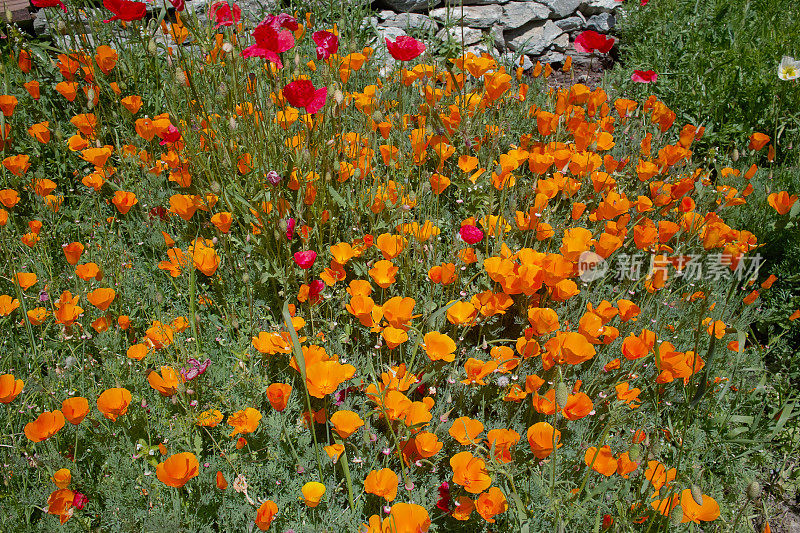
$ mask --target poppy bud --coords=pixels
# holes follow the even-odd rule
[[[632,462],[638,463],[642,457],[642,448],[640,444],[634,444],[630,447],[629,452],[629,457]]]
[[[748,499],[753,500],[757,499],[761,493],[761,485],[756,481],[752,481],[748,486],[746,492]]]
[[[156,41],[153,39],[151,39],[148,44],[147,49],[148,53],[153,56],[155,56],[156,55],[158,50]]]
[[[555,400],[559,407],[563,407],[567,405],[568,397],[568,393],[566,385],[563,381],[558,381],[560,382],[556,385],[555,394]]]
[[[695,484],[693,484],[690,489],[691,495],[695,503],[699,506],[703,506],[703,493],[701,487]]]
[[[677,504],[672,510],[669,515],[669,520],[672,525],[679,525],[683,518],[683,510],[680,504]]]

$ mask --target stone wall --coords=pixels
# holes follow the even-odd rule
[[[577,52],[572,44],[576,36],[584,30],[592,30],[602,33],[609,33],[615,25],[615,12],[620,5],[620,0],[477,0],[379,0],[377,15],[364,22],[373,26],[380,36],[392,38],[409,33],[418,36],[432,38],[440,42],[451,39],[477,54],[491,49],[494,54],[511,54],[550,63],[562,63],[569,54],[577,64],[588,61],[588,56]]]

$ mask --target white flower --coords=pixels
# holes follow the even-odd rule
[[[796,79],[800,77],[800,62],[789,56],[783,56],[778,69],[778,75],[781,80],[787,81]]]

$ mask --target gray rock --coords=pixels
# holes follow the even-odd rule
[[[524,2],[514,1],[516,2],[510,2],[502,7],[503,14],[500,20],[500,24],[503,28],[510,29],[518,28],[532,21],[548,19],[551,13],[551,9],[545,5],[534,1]]]
[[[512,52],[507,52],[502,56],[502,60],[506,62],[507,65],[514,69],[521,66],[523,70],[527,70],[533,68],[534,64],[531,60],[527,55],[522,55],[516,54]],[[520,59],[522,59],[522,64],[520,64]]]
[[[560,28],[566,32],[570,32],[576,30],[582,29],[587,21],[580,12],[576,12],[576,16],[574,16],[555,21],[556,25]]]
[[[567,17],[573,14],[578,9],[581,4],[582,0],[541,0],[553,11],[552,18],[558,19]]]
[[[382,26],[398,27],[404,30],[415,29],[419,29],[425,31],[435,32],[438,27],[435,21],[429,17],[425,15],[414,13],[394,13],[389,11],[379,12],[379,19],[383,13],[387,13],[391,15],[383,17],[383,21],[379,23]]]
[[[586,23],[586,28],[592,30],[603,33],[610,31],[615,25],[615,18],[613,14],[604,12],[591,16]]]
[[[430,11],[430,16],[439,21],[445,23],[449,22],[466,26],[482,28],[489,28],[498,23],[503,16],[503,8],[499,5],[487,5],[483,6],[466,6],[462,7],[439,8]]]
[[[488,5],[501,4],[505,4],[510,0],[463,0],[463,5],[467,6],[478,5]],[[454,3],[456,2],[452,2],[451,5]]]
[[[507,43],[511,49],[518,52],[536,56],[541,54],[550,47],[554,40],[559,36],[564,33],[551,19],[543,23],[533,23],[533,25],[524,27],[521,32],[510,38]]]
[[[435,7],[441,4],[441,0],[383,0],[383,3],[387,4],[391,9],[397,12],[416,12],[425,11],[426,9]]]
[[[478,56],[482,55],[484,53],[489,53],[490,51],[485,43],[479,43],[479,44],[467,47],[465,50],[465,53],[472,53]]]
[[[242,17],[243,22],[247,23],[256,24],[264,19],[267,15],[279,12],[280,4],[279,0],[235,0],[241,9]],[[209,3],[203,0],[195,0],[197,12],[205,12]],[[156,4],[160,6],[160,2]]]
[[[569,35],[567,33],[563,33],[556,38],[553,42],[553,49],[562,52],[566,50],[570,43],[569,39]]]
[[[444,28],[436,34],[436,38],[443,41],[451,40],[467,46],[479,43],[483,37],[482,30],[474,28],[454,26],[456,27]]]
[[[559,63],[563,62],[566,58],[566,54],[553,50],[549,50],[537,59],[543,63]]]
[[[502,26],[497,25],[490,28],[489,35],[491,38],[495,47],[496,48],[501,51],[505,49],[505,40]]]
[[[616,0],[582,0],[582,1],[579,7],[580,11],[589,16],[605,12],[610,13],[616,11],[622,4]]]

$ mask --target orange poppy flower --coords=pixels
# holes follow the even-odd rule
[[[106,75],[115,67],[118,59],[118,55],[117,51],[106,45],[102,45],[97,48],[97,51],[95,58],[96,62],[101,71]]]
[[[690,489],[685,489],[681,492],[680,503],[683,513],[681,523],[693,522],[698,524],[702,521],[706,522],[716,520],[720,515],[720,509],[718,503],[714,499],[707,495],[703,494],[699,504],[693,497]]]
[[[234,436],[238,434],[245,434],[254,432],[257,428],[262,417],[262,414],[254,408],[249,407],[244,410],[237,411],[228,417],[227,423],[232,426],[234,429],[229,436]]]
[[[24,272],[20,273],[17,273],[15,277],[18,284],[23,290],[26,290],[32,286],[35,285],[38,279],[37,275],[34,273],[29,273]]]
[[[258,509],[255,521],[255,525],[262,531],[268,530],[276,515],[277,515],[278,509],[276,503],[271,500],[267,500],[262,503]]]
[[[60,489],[66,489],[71,482],[71,474],[70,470],[66,468],[62,468],[55,472],[53,476],[52,480],[56,485]]]
[[[6,118],[10,118],[13,114],[16,107],[18,103],[18,99],[12,95],[0,95],[0,110]]]
[[[72,516],[74,512],[74,508],[73,504],[75,496],[75,492],[65,488],[54,491],[48,498],[48,514],[57,515],[61,524],[66,523]]]
[[[441,360],[447,362],[453,362],[455,357],[456,344],[448,335],[440,333],[436,331],[428,332],[424,337],[424,348],[426,353],[432,361]]]
[[[24,382],[20,379],[15,379],[14,374],[4,374],[0,376],[0,403],[7,404],[12,402],[22,391],[24,387]]]
[[[19,155],[9,156],[2,160],[3,165],[8,171],[17,176],[21,176],[27,172],[30,167],[29,156],[24,154],[17,154]]]
[[[273,408],[278,411],[283,411],[287,406],[289,397],[291,393],[292,389],[291,385],[280,383],[273,383],[267,387],[266,391],[268,400]]]
[[[798,198],[797,195],[790,195],[785,191],[780,191],[782,192],[768,194],[768,204],[776,210],[781,215],[787,214],[792,208]]]
[[[43,144],[48,143],[51,137],[49,126],[49,122],[45,121],[33,125],[27,130],[30,135],[39,142]]]
[[[596,447],[589,447],[585,453],[584,460],[587,466],[589,466],[595,471],[607,477],[609,477],[615,473],[617,469],[617,459],[613,457],[610,447],[611,446],[605,445],[598,450]]]
[[[44,412],[39,415],[36,420],[27,424],[24,429],[24,433],[29,440],[33,442],[40,442],[56,434],[64,426],[65,418],[61,411],[57,410],[52,412]]]
[[[475,507],[477,511],[487,522],[491,523],[495,522],[494,516],[506,512],[508,508],[508,503],[502,491],[496,487],[491,487],[488,491],[481,494],[475,502]]]
[[[221,262],[221,258],[214,249],[210,246],[211,241],[207,240],[197,239],[189,248],[187,252],[192,258],[193,264],[196,269],[201,271],[206,276],[213,276],[217,270]]]
[[[169,486],[178,488],[183,486],[191,479],[199,475],[199,464],[195,454],[188,452],[183,452],[169,457],[163,462],[159,463],[156,468],[157,478],[165,484]]]
[[[394,235],[387,233],[379,235],[376,241],[376,245],[381,252],[385,260],[390,260],[398,256],[404,250],[406,243],[406,239],[400,235]]]
[[[34,80],[24,83],[23,86],[33,99],[38,101],[40,97],[40,83]]]
[[[467,445],[480,444],[483,440],[477,438],[484,428],[483,424],[478,420],[471,419],[465,416],[463,416],[453,421],[448,433],[462,445]]]
[[[553,451],[554,442],[558,448],[561,446],[560,441],[561,432],[548,423],[544,422],[539,422],[528,428],[527,435],[527,439],[534,455],[539,459],[543,459],[549,456]]]
[[[120,213],[124,215],[128,213],[132,207],[138,203],[138,200],[133,192],[119,190],[115,192],[112,202]]]
[[[161,375],[154,371],[150,372],[147,377],[148,382],[153,389],[159,392],[162,396],[169,397],[174,395],[177,391],[177,386],[183,381],[180,375],[176,370],[169,366],[161,366]]]
[[[365,424],[357,413],[347,410],[338,410],[330,418],[330,422],[334,426],[334,430],[342,439],[347,438]]]
[[[520,439],[520,435],[516,431],[505,429],[492,429],[487,434],[487,439],[490,449],[493,450],[493,454],[496,460],[503,463],[508,463],[512,461],[511,452],[511,448],[516,445]]]
[[[458,301],[448,308],[446,315],[449,322],[455,325],[467,325],[472,324],[477,314],[477,310],[472,303],[463,301]]]
[[[756,151],[760,151],[770,141],[770,137],[767,135],[759,132],[755,132],[750,135],[748,149]]]
[[[211,217],[211,221],[215,226],[221,233],[225,234],[229,233],[233,220],[233,215],[229,212],[221,212],[217,213]]]
[[[464,487],[469,492],[475,494],[481,493],[491,485],[492,480],[488,473],[485,463],[482,459],[476,457],[468,451],[458,453],[451,457],[450,464],[454,472],[453,478],[453,482]]]
[[[133,96],[128,96],[121,99],[120,102],[131,114],[136,114],[141,108],[142,104],[142,100],[140,96],[132,95]]]
[[[323,398],[327,395],[335,391],[342,383],[354,376],[356,370],[354,366],[349,364],[341,364],[336,361],[331,360],[327,361],[321,361],[306,367],[306,384],[309,394],[318,398]]]
[[[107,288],[99,288],[92,291],[87,294],[87,300],[93,305],[102,311],[106,311],[114,300],[116,295],[115,289]]]
[[[374,494],[385,499],[388,503],[396,499],[399,482],[399,478],[395,472],[388,468],[384,468],[379,471],[373,470],[366,476],[364,483],[364,492]]]
[[[88,400],[83,397],[72,397],[65,399],[62,403],[62,411],[67,421],[74,425],[80,424],[87,415],[89,411],[89,407]]]
[[[327,489],[324,484],[317,482],[306,482],[301,489],[302,493],[302,499],[308,507],[315,507],[320,503],[321,499]]]
[[[223,414],[218,410],[214,409],[210,409],[201,413],[198,417],[196,424],[197,426],[210,427],[215,427],[224,419]]]
[[[111,388],[101,393],[96,402],[98,408],[106,418],[112,421],[116,421],[118,417],[127,413],[127,409],[132,399],[131,392],[124,388]]]

